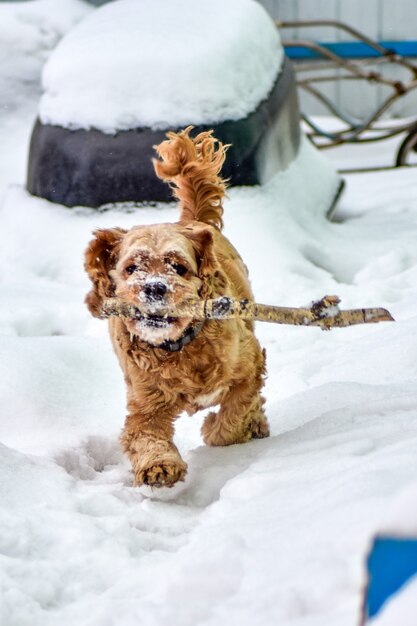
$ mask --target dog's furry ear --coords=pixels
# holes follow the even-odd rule
[[[214,250],[214,235],[211,227],[193,229],[189,238],[192,240],[196,256],[199,277],[202,281],[202,286],[199,293],[200,297],[204,299],[216,297],[226,292],[227,282],[226,276],[222,270]]]
[[[93,287],[86,297],[85,301],[90,312],[96,317],[100,317],[101,310],[104,299],[114,296],[114,285],[110,273],[116,264],[122,240],[127,231],[119,228],[112,229],[101,229],[94,231],[95,238],[89,244],[85,253],[85,262],[84,266],[93,285]]]

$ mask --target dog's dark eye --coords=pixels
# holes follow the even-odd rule
[[[174,263],[173,262],[172,267],[179,276],[183,276],[187,273],[188,269],[184,266],[180,264]]]
[[[136,265],[133,264],[126,267],[126,272],[131,275],[132,274],[138,269]]]

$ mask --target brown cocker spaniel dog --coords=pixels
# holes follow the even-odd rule
[[[120,441],[132,464],[136,485],[169,486],[185,478],[187,467],[173,442],[174,422],[183,410],[191,415],[200,409],[219,405],[217,412],[209,412],[201,429],[205,444],[216,446],[230,445],[268,436],[269,432],[263,408],[264,401],[261,395],[265,371],[265,355],[254,335],[252,322],[236,319],[196,322],[192,319],[158,316],[158,308],[175,307],[189,300],[213,298],[225,295],[239,299],[253,299],[246,268],[237,251],[221,233],[225,183],[219,175],[225,156],[225,147],[207,131],[193,138],[189,135],[191,127],[179,133],[167,133],[168,139],[155,148],[160,159],[153,161],[157,175],[175,188],[174,194],[179,201],[180,217],[178,223],[134,227],[128,231],[118,228],[97,230],[86,251],[85,268],[94,286],[85,299],[91,314],[99,318],[104,298],[115,296],[129,304],[151,306],[152,314],[136,321],[113,316],[109,321],[110,336],[126,380],[128,413]]]

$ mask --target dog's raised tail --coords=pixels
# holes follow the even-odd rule
[[[222,203],[225,193],[226,181],[219,176],[224,161],[228,145],[224,145],[212,136],[212,131],[201,132],[193,139],[189,134],[193,127],[189,127],[179,133],[167,132],[168,139],[164,141],[155,148],[160,160],[154,159],[154,167],[158,177],[172,185],[173,195],[180,201],[180,222],[195,220],[209,224],[221,230],[223,223],[222,219],[223,211]]]

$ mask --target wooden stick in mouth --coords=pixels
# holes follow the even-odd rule
[[[389,311],[383,308],[367,308],[340,310],[339,306],[340,300],[337,296],[328,295],[312,303],[309,307],[301,308],[284,307],[261,304],[245,300],[236,300],[226,296],[209,300],[199,300],[186,302],[177,309],[147,306],[138,306],[126,303],[116,298],[109,298],[104,303],[101,317],[105,318],[115,316],[138,320],[151,316],[179,318],[184,317],[202,321],[207,320],[224,320],[233,318],[282,324],[310,326],[318,326],[325,330],[329,330],[334,327],[343,327],[360,324],[375,323],[394,320]]]

